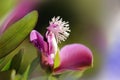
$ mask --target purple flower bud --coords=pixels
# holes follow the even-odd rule
[[[53,33],[48,31],[46,34],[46,38],[47,40],[46,42],[42,35],[38,32],[34,30],[33,30],[30,35],[30,40],[35,46],[35,47],[39,48],[38,49],[42,54],[42,63],[44,64],[51,65],[49,66],[53,67],[53,62],[55,55],[57,51],[57,44]]]

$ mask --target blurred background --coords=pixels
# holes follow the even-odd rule
[[[34,8],[37,10],[38,10],[39,16],[37,24],[35,28],[38,31],[42,34],[44,35],[46,30],[46,28],[49,24],[49,21],[55,16],[61,16],[65,21],[69,21],[71,31],[70,36],[65,42],[63,42],[60,44],[59,45],[60,48],[67,44],[75,43],[79,43],[83,44],[87,46],[92,50],[94,58],[93,67],[86,70],[80,79],[81,80],[120,80],[120,76],[119,78],[120,72],[120,46],[120,1],[118,0],[40,0],[39,4]],[[23,63],[29,63],[37,56],[36,51],[36,50],[29,42],[29,35],[28,38],[18,47],[23,47],[25,48],[27,53],[24,55],[26,56],[24,60],[25,62],[26,57],[32,60]],[[8,14],[7,9],[9,12],[9,8],[11,5],[11,9],[14,9],[18,2],[16,1],[18,0],[6,0],[9,1],[6,5],[6,6],[1,4],[0,6],[2,7],[6,7],[3,11],[1,7],[0,13],[3,14],[3,12],[7,14]],[[39,77],[40,73],[39,67],[37,67],[36,70],[34,70],[31,76],[31,80],[41,80]],[[4,22],[4,20],[1,15],[0,18],[0,22],[1,24],[3,20]],[[21,70],[25,67],[23,66],[22,65]],[[70,79],[65,79],[68,80],[73,80],[72,78]],[[4,0],[0,0],[2,1]]]

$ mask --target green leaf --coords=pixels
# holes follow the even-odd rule
[[[10,68],[11,60],[9,60],[5,65],[4,63],[3,69],[2,67],[1,71],[5,71],[9,69]]]
[[[10,10],[16,5],[17,1],[18,0],[0,0],[0,19],[5,16],[5,14],[9,12],[9,10]]]
[[[3,59],[0,59],[0,65],[4,60],[6,58],[1,58]]]
[[[67,71],[58,76],[59,79],[62,80],[70,80],[68,79],[73,80],[79,80],[80,78],[81,77],[82,77],[84,71]]]
[[[38,15],[37,11],[33,11],[27,15],[23,18],[14,24],[10,26],[9,27],[2,35],[1,37],[0,35],[0,58],[1,58],[7,55],[12,51],[18,46],[19,46],[19,45],[28,35],[33,28],[34,28],[37,21]]]
[[[14,80],[16,72],[14,71],[16,70],[9,70],[11,71],[6,71],[0,72],[0,80]]]
[[[10,64],[13,54],[9,54],[11,55],[6,56],[8,57],[2,58],[3,60],[0,64],[0,71],[3,71],[8,70],[8,69],[10,65]]]
[[[30,65],[29,65],[26,70],[23,74],[18,74],[15,76],[15,80],[28,80],[29,75]]]
[[[22,60],[23,50],[22,48],[21,50],[17,50],[17,52],[15,51],[11,53],[9,54],[11,55],[9,55],[4,58],[1,59],[3,59],[1,63],[0,64],[0,71],[5,71],[10,69],[12,69],[10,70],[15,69],[17,72],[19,68]],[[19,51],[19,52],[18,53],[18,51]],[[13,58],[13,59],[12,60],[12,58]]]
[[[30,69],[30,65],[29,65],[24,73],[22,77],[22,80],[28,80],[29,71]]]
[[[16,75],[14,80],[22,80],[22,76],[18,74]]]
[[[17,73],[19,69],[22,61],[22,58],[24,51],[22,48],[13,58],[11,62],[10,70],[11,69],[15,69],[16,71]]]
[[[21,65],[20,64],[20,68],[18,72],[19,74],[23,74],[25,72],[27,68],[37,56],[36,53],[37,55],[36,49],[29,41],[29,39],[27,39],[18,47],[20,48],[24,48],[24,52]]]
[[[54,68],[58,67],[60,65],[60,61],[59,52],[59,48],[58,50],[55,57],[54,64]]]
[[[49,77],[48,75],[48,80],[59,80],[57,78],[51,75]]]
[[[39,58],[38,57],[34,59],[30,65],[29,75],[34,71],[32,70],[37,69],[35,68],[39,65],[37,64],[41,64],[39,62]]]
[[[12,58],[16,55],[21,48],[19,50],[15,50],[11,53],[5,57],[1,59],[0,67],[0,71],[4,71],[9,69]]]
[[[30,65],[29,65],[26,70],[23,74],[18,74],[15,76],[15,80],[28,80],[29,71],[30,69]]]

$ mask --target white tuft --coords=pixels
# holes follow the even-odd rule
[[[53,20],[49,22],[50,25],[47,29],[53,32],[56,38],[57,42],[61,43],[61,41],[65,41],[70,34],[69,33],[70,31],[68,22],[62,21],[62,17],[61,19],[58,15],[58,17],[55,18],[54,16],[52,19]]]

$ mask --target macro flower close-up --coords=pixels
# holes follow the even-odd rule
[[[56,18],[54,17],[50,23],[51,24],[47,27],[47,31],[44,38],[40,33],[35,30],[32,31],[30,35],[30,40],[38,49],[41,53],[39,55],[43,56],[41,58],[41,65],[45,67],[47,67],[52,70],[54,71],[51,71],[55,74],[61,73],[62,71],[67,70],[83,70],[91,66],[92,66],[93,58],[91,50],[85,46],[81,44],[77,43],[70,44],[65,46],[59,51],[58,43],[61,43],[61,41],[65,41],[69,35],[71,33],[69,33],[70,31],[68,22],[62,21],[62,18],[58,17]],[[57,54],[60,60],[58,62],[60,63],[58,67],[55,66],[55,58]]]
[[[120,35],[120,0],[0,0],[0,80],[120,80],[120,58],[119,60],[120,54],[120,49],[119,51],[120,43],[119,39]]]

